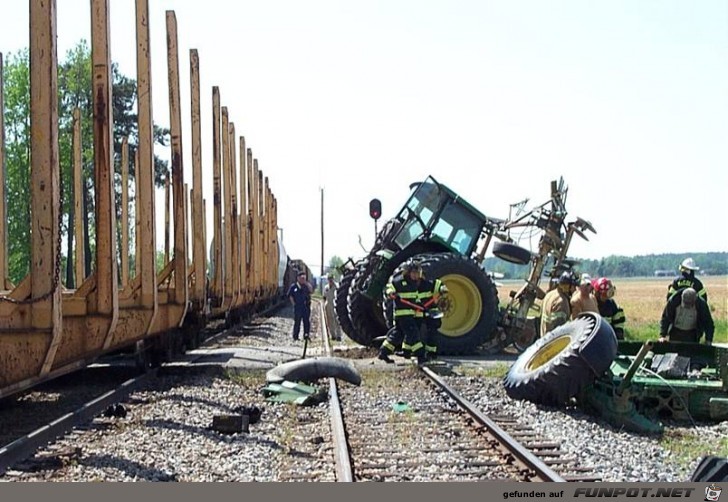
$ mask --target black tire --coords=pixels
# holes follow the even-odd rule
[[[728,458],[715,456],[705,456],[700,462],[693,472],[690,479],[691,482],[724,482],[728,481]]]
[[[594,381],[596,377],[609,368],[617,353],[617,338],[611,326],[596,313],[586,312],[581,314],[574,320],[554,329],[527,349],[512,366],[503,381],[507,394],[513,399],[523,399],[539,404],[558,406],[565,403]]]
[[[334,308],[337,319],[342,330],[349,338],[354,339],[353,335],[355,331],[350,319],[348,312],[347,300],[349,289],[357,271],[356,267],[344,271],[336,291],[334,301]]]
[[[477,347],[494,336],[498,315],[497,291],[489,276],[472,260],[454,253],[418,254],[426,278],[441,279],[448,288],[449,292],[444,299],[442,323],[436,341],[439,355],[473,354]]]
[[[387,260],[372,253],[358,263],[358,271],[351,284],[348,297],[348,310],[355,334],[359,338],[351,338],[359,343],[366,346],[376,345],[373,339],[384,336],[389,328],[384,314],[383,291],[373,292],[377,297],[376,301],[364,295],[363,291],[369,288],[369,283],[374,272],[379,277],[385,277],[391,281],[391,276],[402,263],[409,258],[432,248],[431,246],[415,243],[404,250],[394,255],[391,259]]]
[[[525,265],[530,263],[531,257],[532,255],[530,251],[514,244],[500,241],[498,241],[493,244],[493,249],[492,251],[495,256],[508,262],[521,265]]]
[[[387,327],[383,314],[381,301],[376,301],[364,295],[362,290],[364,286],[364,283],[370,274],[370,268],[369,259],[364,259],[358,269],[359,269],[352,282],[347,299],[349,316],[350,317],[354,332],[351,338],[358,343],[365,346],[372,346],[374,338],[386,335]]]

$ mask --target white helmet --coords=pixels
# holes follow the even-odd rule
[[[695,261],[691,258],[686,258],[681,264],[680,266],[681,270],[685,270],[698,271],[699,267],[695,264]]]

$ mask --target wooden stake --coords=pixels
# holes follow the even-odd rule
[[[121,248],[120,256],[121,258],[121,286],[126,288],[129,278],[129,226],[128,222],[129,218],[128,189],[128,138],[124,137],[122,141],[121,164]]]
[[[175,261],[174,272],[174,302],[179,305],[187,305],[188,296],[187,263],[187,229],[185,203],[184,172],[181,115],[177,22],[174,11],[168,10],[166,14],[169,88],[170,126],[172,163],[172,184],[174,204],[174,257]]]

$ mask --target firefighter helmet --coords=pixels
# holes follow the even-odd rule
[[[569,285],[574,286],[578,285],[578,280],[574,272],[570,271],[564,271],[559,277],[558,284],[565,284]]]
[[[700,267],[698,267],[693,259],[694,258],[689,257],[682,261],[681,265],[680,266],[680,271],[698,271]]]
[[[604,295],[609,298],[613,297],[616,289],[611,280],[605,277],[600,277],[602,278],[597,279],[593,284],[596,294]]]

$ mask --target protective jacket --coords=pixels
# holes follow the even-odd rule
[[[623,309],[617,305],[617,303],[611,298],[603,301],[598,300],[599,315],[609,323],[615,332],[617,339],[622,340],[624,339],[624,327],[626,322],[626,318]]]
[[[700,297],[696,298],[695,307],[694,326],[684,326],[680,327],[675,325],[679,309],[683,308],[681,295],[675,295],[668,302],[663,310],[660,325],[660,337],[669,337],[678,341],[690,341],[699,342],[703,334],[705,334],[706,341],[712,343],[714,332],[714,324],[708,304],[703,300]],[[674,336],[674,329],[684,335],[689,335],[685,338],[694,338],[691,340],[681,340]]]
[[[668,288],[667,299],[669,302],[672,298],[681,296],[675,294],[686,288],[693,288],[697,293],[698,297],[703,299],[707,304],[708,300],[707,291],[701,281],[695,277],[694,272],[687,273],[683,272],[681,275],[675,278]]]
[[[543,300],[542,309],[542,313],[540,335],[542,337],[547,333],[557,327],[569,321],[570,313],[570,300],[568,296],[557,287],[547,293]]]
[[[385,288],[385,295],[394,300],[394,319],[402,317],[423,318],[423,308],[420,299],[421,286],[425,281],[416,282],[405,278],[403,274],[397,274]]]

